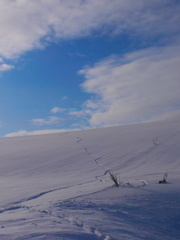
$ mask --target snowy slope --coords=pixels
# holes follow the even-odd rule
[[[0,139],[0,238],[9,240],[16,239],[101,239],[107,240],[114,239],[158,239],[180,239],[180,200],[179,184],[180,162],[180,119],[171,119],[166,121],[88,130],[56,134]],[[114,187],[109,175],[109,170],[119,176],[122,185],[118,188]],[[165,172],[168,172],[167,184],[158,184]],[[157,144],[153,144],[153,140],[157,138]]]

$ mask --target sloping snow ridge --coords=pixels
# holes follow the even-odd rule
[[[163,121],[80,131],[26,137],[0,138],[0,240],[15,240],[42,239],[52,240],[56,239],[63,240],[120,240],[124,239],[133,240],[143,239],[150,240],[175,240],[180,239],[180,149],[180,118]],[[120,187],[114,187],[108,171],[117,174],[120,183]],[[167,182],[159,183],[166,171],[168,175]]]

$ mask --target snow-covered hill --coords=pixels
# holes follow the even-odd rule
[[[126,239],[131,240],[139,239],[154,240],[174,240],[180,239],[180,175],[180,118],[165,121],[88,130],[35,136],[0,139],[0,240],[40,239],[91,240],[95,239],[116,240]],[[109,170],[119,177],[121,184],[120,188],[114,187],[109,175]],[[159,184],[158,180],[162,180],[164,172],[168,173],[167,183]]]

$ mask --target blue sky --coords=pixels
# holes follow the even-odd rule
[[[180,23],[179,19],[180,5],[179,1],[171,0],[148,1],[140,0],[135,1],[131,0],[45,0],[1,0],[0,5],[0,131],[0,137],[7,136],[19,136],[66,131],[74,129],[83,129],[135,123],[156,120],[180,115],[180,72],[179,68],[180,64],[179,52],[180,48]]]

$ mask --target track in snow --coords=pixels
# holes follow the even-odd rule
[[[79,137],[77,137],[77,142],[76,140],[77,144],[79,144],[83,149],[84,147],[85,152],[93,157],[95,162],[96,162],[96,164],[104,168],[105,170],[106,168],[106,170],[103,175],[97,176],[96,177],[96,178],[100,178],[101,181],[105,181],[103,180],[99,177],[105,176],[110,170],[111,172],[111,169],[104,165],[99,162],[99,161],[102,157],[93,153],[90,152],[87,148],[88,147],[86,147],[79,142],[83,141],[83,139]]]

